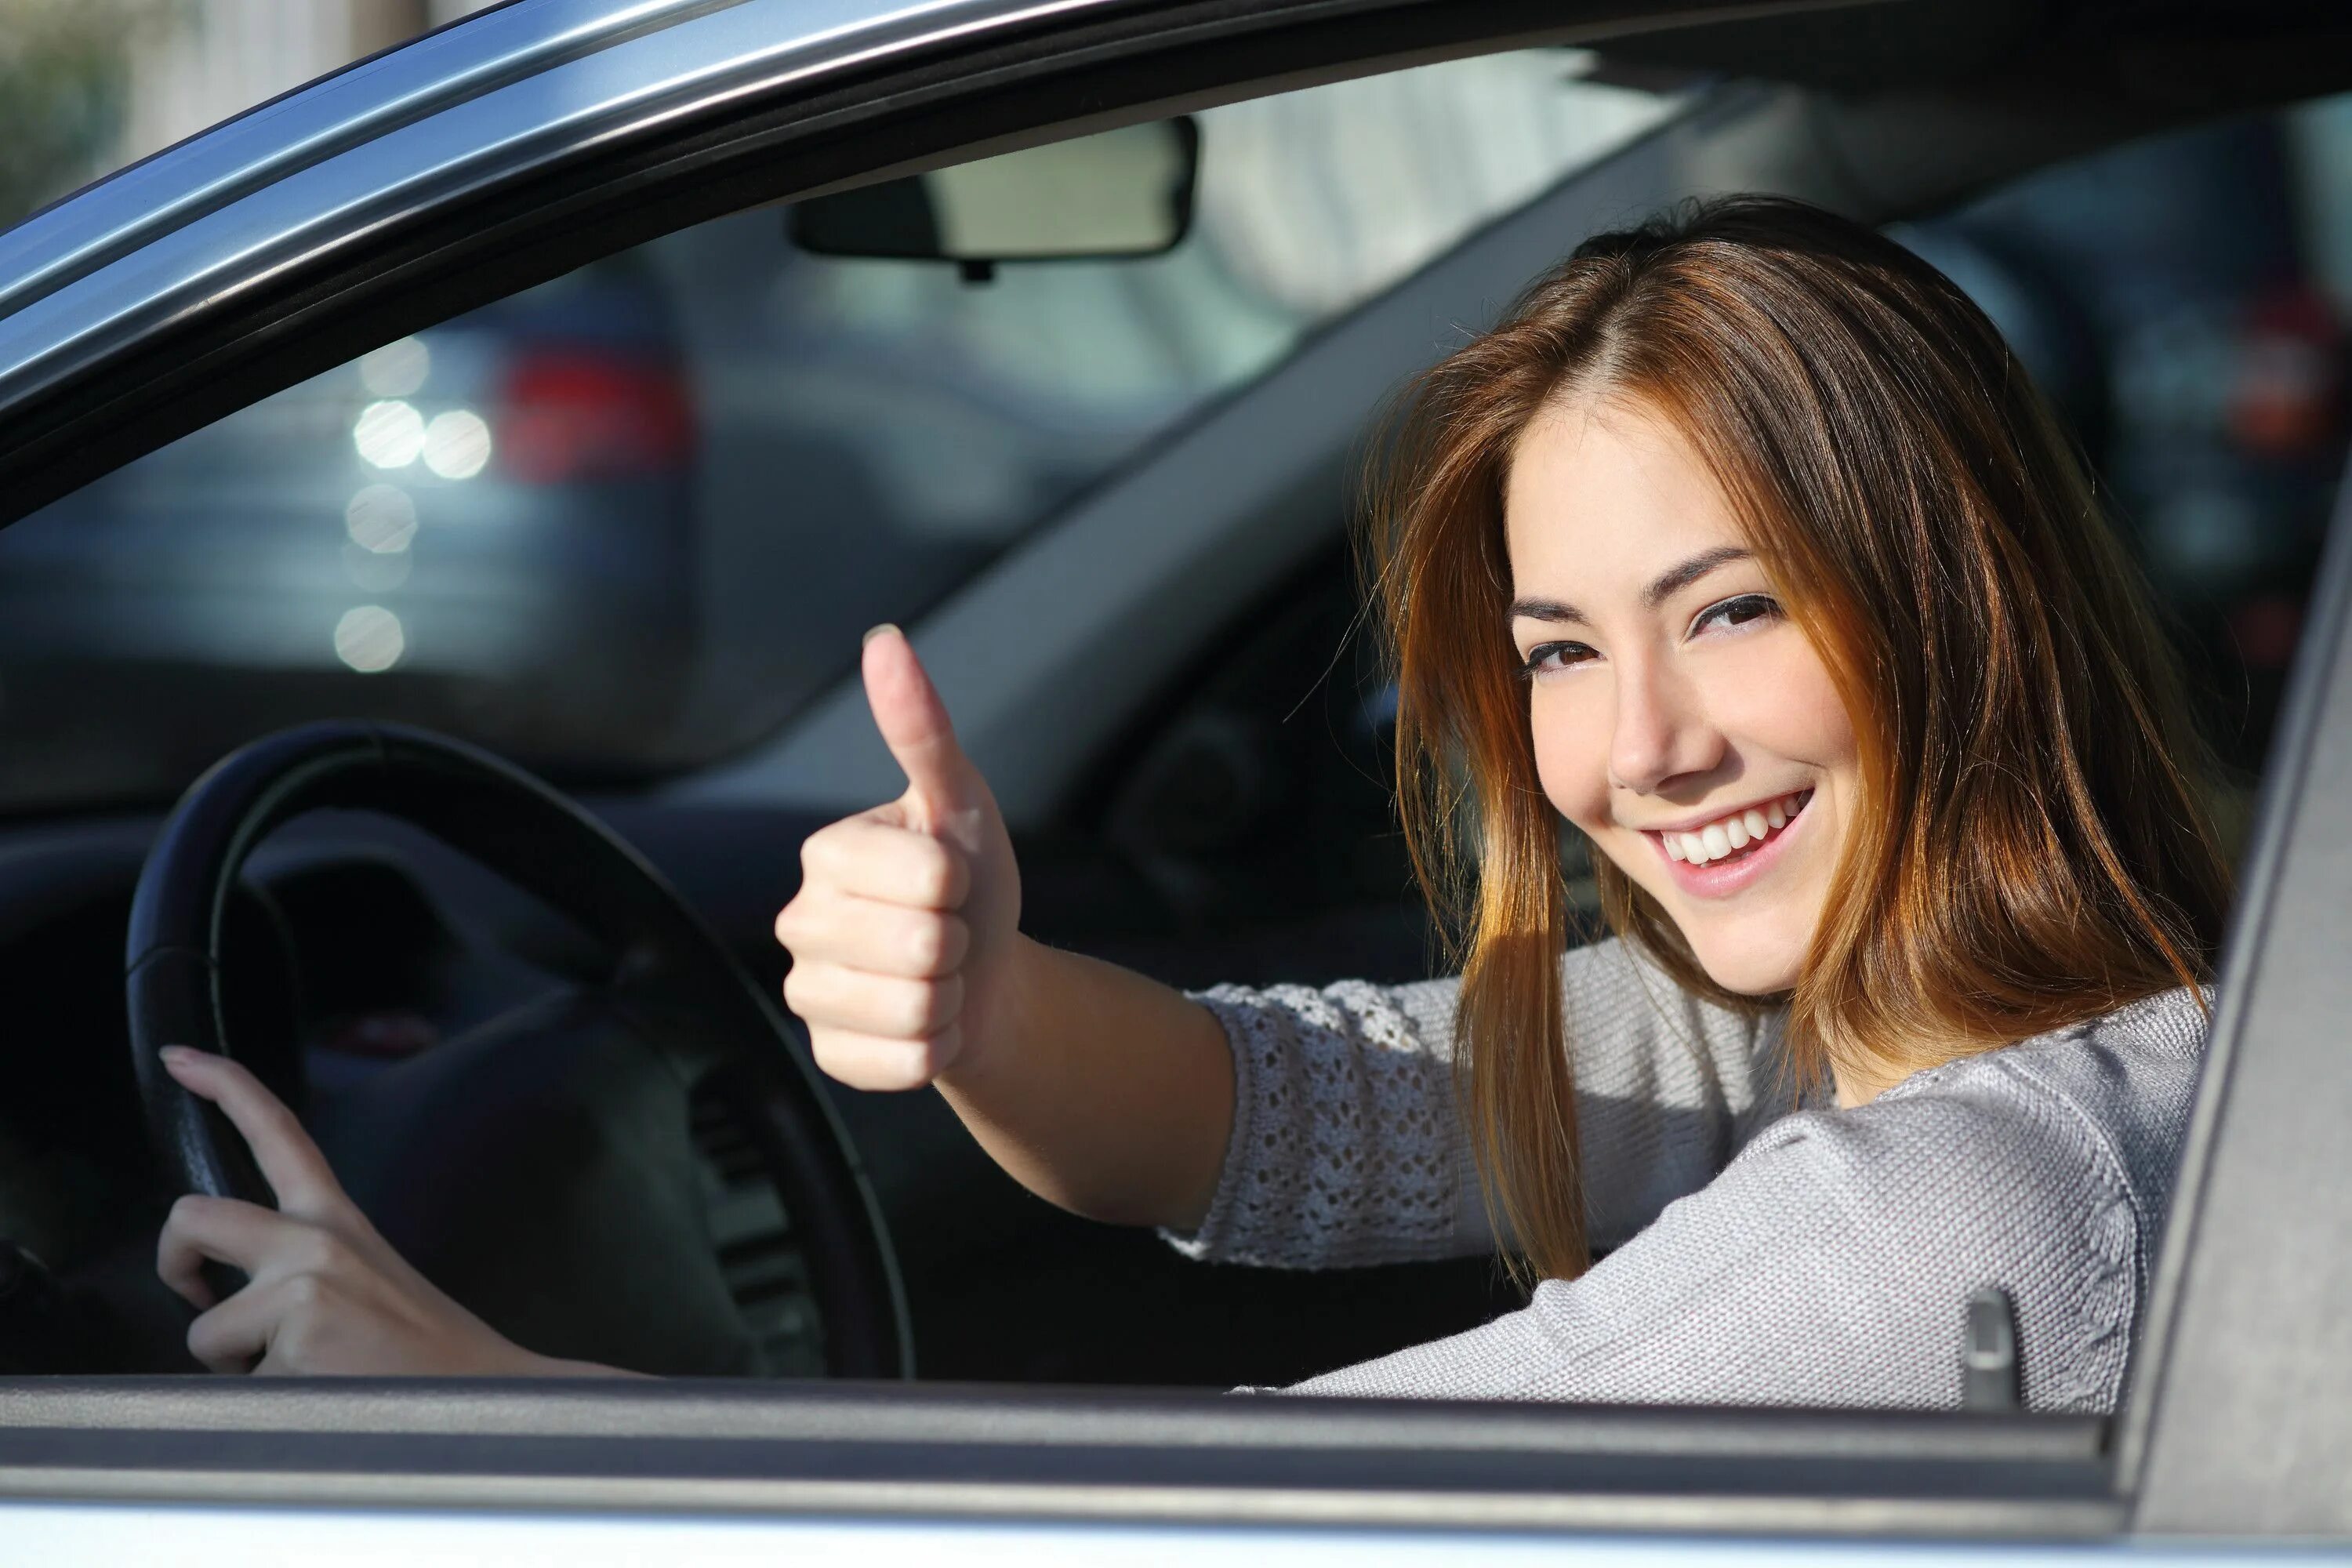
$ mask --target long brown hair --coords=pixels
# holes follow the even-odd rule
[[[1539,1275],[1571,1278],[1588,1262],[1559,963],[1570,936],[1557,816],[1540,789],[1507,610],[1512,585],[1502,526],[1505,483],[1517,442],[1537,412],[1563,399],[1623,399],[1664,416],[1690,443],[1720,487],[1786,607],[1826,663],[1857,735],[1864,800],[1798,982],[1785,999],[1732,996],[1710,981],[1664,910],[1601,855],[1593,858],[1609,924],[1690,992],[1741,1008],[1786,1002],[1791,1068],[1806,1082],[1843,1063],[1883,1079],[2080,1021],[2210,974],[2231,881],[2202,794],[2206,763],[2169,649],[2072,446],[1987,317],[1935,268],[1874,231],[1793,200],[1747,196],[1716,200],[1591,240],[1527,289],[1501,321],[1408,387],[1376,476],[1368,555],[1401,694],[1396,739],[1400,805],[1419,880],[1456,941],[1463,976],[1454,1046],[1462,1098],[1490,1209]]]

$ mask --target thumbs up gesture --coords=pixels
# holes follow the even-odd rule
[[[984,1048],[991,1019],[1002,1009],[1011,952],[1019,941],[1020,884],[1009,837],[986,783],[959,746],[943,704],[903,633],[887,626],[867,636],[862,673],[877,726],[908,781],[898,800],[830,825],[803,841],[802,888],[776,917],[775,932],[794,961],[784,987],[785,1004],[805,1022],[817,1065],[845,1084],[874,1090],[925,1086]]]

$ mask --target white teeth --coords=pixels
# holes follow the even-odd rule
[[[1662,831],[1658,837],[1670,858],[1700,867],[1754,843],[1759,843],[1796,816],[1805,803],[1805,795],[1801,792],[1725,817],[1692,832]]]

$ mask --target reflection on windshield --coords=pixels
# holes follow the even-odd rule
[[[1204,113],[1200,210],[1192,237],[1171,254],[1140,261],[1008,265],[980,284],[942,265],[815,258],[790,248],[778,212],[760,209],[699,226],[395,342],[256,405],[104,479],[0,534],[0,806],[166,798],[223,752],[276,726],[334,713],[426,723],[583,781],[644,776],[715,757],[760,739],[845,668],[865,626],[912,617],[1175,425],[1278,362],[1307,332],[1672,110],[1671,100],[1583,80],[1591,56],[1549,50],[1450,63]]]

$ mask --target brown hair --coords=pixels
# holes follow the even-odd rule
[[[1398,791],[1416,873],[1459,950],[1456,1070],[1490,1210],[1541,1276],[1573,1277],[1588,1261],[1559,963],[1570,934],[1557,818],[1537,782],[1526,692],[1506,618],[1512,585],[1502,526],[1505,483],[1518,437],[1538,411],[1567,397],[1636,400],[1683,433],[1719,485],[1786,607],[1825,661],[1857,734],[1864,803],[1788,1008],[1790,1065],[1808,1082],[1842,1062],[1895,1076],[2088,1018],[2210,973],[2230,895],[2229,872],[2201,794],[2205,764],[2169,650],[2072,447],[1988,318],[1934,268],[1873,230],[1792,200],[1747,195],[1705,203],[1586,243],[1528,289],[1500,321],[1409,386],[1377,479],[1368,555],[1399,680]],[[1603,858],[1593,858],[1608,923],[1690,992],[1735,1006],[1760,1005],[1713,984],[1663,909]]]

